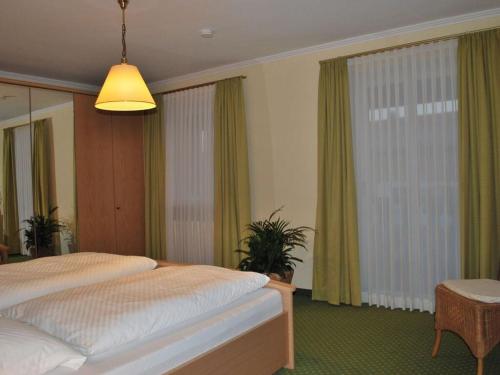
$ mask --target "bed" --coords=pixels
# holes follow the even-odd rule
[[[180,267],[163,263],[160,269],[99,284],[64,291],[30,301],[3,311],[7,317],[24,321],[60,339],[87,355],[87,362],[78,370],[59,367],[48,373],[52,375],[73,375],[156,374],[271,374],[282,367],[294,368],[293,349],[292,286],[272,281],[262,275],[233,271],[207,266]],[[81,311],[92,304],[92,309]]]
[[[0,266],[0,310],[31,299],[70,288],[96,283],[153,269],[157,266],[156,261],[145,257],[120,255],[103,253],[81,252],[58,256],[46,257],[19,263],[5,264]]]
[[[278,292],[281,298],[282,312],[278,315],[241,334],[237,335],[230,340],[210,350],[199,356],[193,358],[174,369],[163,374],[168,375],[207,375],[211,374],[224,375],[231,375],[235,374],[244,375],[271,374],[281,368],[295,369],[294,329],[293,320],[293,294],[296,289],[294,285],[274,280],[270,280],[265,288]],[[158,267],[170,267],[178,264],[160,261]]]

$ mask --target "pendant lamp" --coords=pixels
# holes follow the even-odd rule
[[[112,66],[101,89],[95,105],[96,109],[111,111],[136,111],[154,109],[156,105],[146,84],[137,67],[127,63],[127,53],[125,35],[126,37],[125,11],[129,1],[127,0],[117,0],[122,10],[122,53],[121,64]]]

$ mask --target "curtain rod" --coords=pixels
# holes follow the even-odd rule
[[[34,127],[35,122],[39,121],[43,121],[51,118],[49,117],[45,118],[43,118],[36,120],[28,122],[28,123],[11,126],[8,126],[4,128],[1,128],[0,130],[9,129],[15,129],[20,127],[29,126],[31,129],[31,125],[33,125]],[[30,114],[26,114],[25,116],[29,116],[31,113]],[[8,118],[7,120],[9,120]],[[4,121],[6,121],[5,119]]]
[[[30,126],[31,124],[32,123],[28,123],[24,124],[16,125],[12,126],[8,126],[1,129],[3,130],[10,129],[14,129],[26,126]]]
[[[499,25],[493,27],[485,28],[472,31],[464,32],[447,36],[431,38],[418,41],[405,43],[393,46],[385,47],[377,49],[345,55],[335,57],[319,61],[319,63],[327,62],[333,60],[337,58],[347,58],[347,59],[369,55],[373,54],[380,53],[403,48],[416,46],[436,42],[449,40],[459,38],[459,37],[476,33],[498,29],[500,29]]]
[[[164,95],[173,93],[187,90],[202,87],[207,86],[218,83],[218,82],[229,79],[238,78],[246,79],[246,76],[242,75],[238,75],[240,76],[236,76],[222,79],[194,85],[176,89],[172,90],[165,91],[154,94],[155,95]]]

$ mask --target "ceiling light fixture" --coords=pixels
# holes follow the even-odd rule
[[[214,31],[210,28],[202,28],[201,30],[200,28],[200,33],[201,37],[206,38],[212,38],[214,35]]]
[[[122,10],[122,53],[121,64],[115,65],[111,67],[94,106],[98,109],[110,111],[136,111],[154,109],[156,105],[147,86],[142,77],[137,67],[127,63],[127,53],[125,35],[126,37],[125,12],[129,0],[117,0]]]

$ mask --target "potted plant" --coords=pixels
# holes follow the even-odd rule
[[[53,213],[57,210],[57,206],[49,210],[49,216],[39,215],[35,215],[24,221],[28,225],[24,230],[25,244],[27,249],[29,249],[32,257],[35,258],[54,255],[54,250],[53,246],[54,242],[54,234],[59,233],[64,226],[61,222],[51,217]]]
[[[70,218],[66,220],[60,220],[61,228],[60,233],[61,231],[61,252],[72,253],[76,252],[76,241],[74,233],[75,232],[74,227],[74,222]]]
[[[282,209],[275,210],[266,220],[253,222],[246,227],[250,233],[242,242],[247,245],[248,250],[238,249],[235,251],[246,255],[241,261],[238,268],[243,271],[252,271],[266,274],[273,279],[291,283],[296,262],[303,262],[299,258],[292,256],[292,252],[295,247],[303,247],[306,251],[306,236],[305,232],[309,230],[314,231],[313,228],[302,226],[294,228],[290,227],[290,222],[274,216]]]

